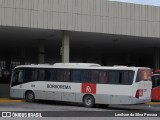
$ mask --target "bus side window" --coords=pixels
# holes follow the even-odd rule
[[[45,79],[45,70],[44,69],[40,69],[38,72],[38,80],[40,81],[44,81]]]
[[[58,69],[57,72],[57,81],[63,81],[63,71],[60,69]]]
[[[65,82],[69,82],[70,80],[70,71],[68,70],[64,70],[63,73],[63,81]]]
[[[111,84],[115,84],[116,82],[116,71],[109,71],[108,74],[108,83]]]
[[[99,83],[103,84],[107,84],[108,80],[107,71],[100,71],[99,74]]]
[[[119,83],[122,84],[128,84],[129,82],[129,77],[128,72],[124,71],[120,72],[120,78],[118,79],[120,79]]]
[[[37,69],[29,68],[30,69],[25,69],[25,82],[28,82],[37,81],[37,75],[38,77],[37,73],[38,75],[38,70]]]
[[[82,70],[81,73],[81,82],[88,82],[89,80],[89,71],[87,70]]]
[[[80,74],[81,76],[80,72],[81,74],[80,70],[73,70],[72,73],[72,82],[80,82]]]
[[[129,71],[129,84],[132,85],[134,76],[134,72],[133,71]]]
[[[55,70],[53,69],[45,69],[45,81],[56,81],[56,77]]]
[[[134,72],[132,71],[120,71],[118,72],[119,76],[120,77],[116,80],[118,81],[115,83],[119,84],[126,85],[131,85],[133,81]],[[116,74],[117,78],[118,76],[118,74],[117,76]]]
[[[50,81],[51,79],[51,70],[45,69],[45,75],[44,80],[46,81]]]
[[[91,83],[98,83],[98,75],[99,71],[95,70],[91,70]]]
[[[50,81],[57,81],[56,76],[56,69],[51,69],[50,72]]]

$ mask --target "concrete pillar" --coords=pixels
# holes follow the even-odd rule
[[[44,39],[40,39],[39,41],[38,50],[38,63],[40,64],[44,64],[45,50]]]
[[[62,62],[65,63],[69,63],[69,54],[70,50],[69,52],[70,46],[70,40],[69,35],[69,31],[63,31],[63,35],[62,44],[61,50]]]
[[[160,53],[159,48],[154,48],[154,55],[153,53],[154,61],[154,68],[155,70],[160,68]]]

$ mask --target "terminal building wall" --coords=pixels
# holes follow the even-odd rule
[[[143,45],[144,40],[150,40],[159,41],[160,35],[160,7],[134,4],[118,2],[106,0],[0,0],[0,45],[1,43],[0,52],[0,81],[9,83],[10,79],[11,71],[14,67],[20,64],[24,64],[37,63],[38,53],[38,43],[32,46],[32,41],[43,38],[47,41],[53,41],[46,46],[45,54],[45,63],[50,63],[51,60],[53,63],[61,61],[60,51],[61,43],[61,36],[56,38],[56,34],[60,34],[61,30],[71,31],[70,34],[81,33],[86,33],[78,36],[83,35],[82,39],[75,37],[71,36],[70,47],[71,54],[70,59],[71,62],[94,62],[99,63],[103,65],[113,65],[117,63],[124,65],[149,66],[153,66],[153,63],[149,63],[153,58],[152,53],[153,49],[149,51],[149,55],[145,58],[143,54],[136,55],[129,51],[125,53],[121,52],[120,55],[117,51],[122,51],[123,46],[119,47],[116,51],[116,47],[112,47],[116,52],[110,53],[106,46],[111,47],[108,45],[113,43],[117,47],[121,41],[116,42],[112,41],[122,35],[125,42],[132,44],[133,41],[136,40],[136,44],[139,44],[138,41],[142,41],[141,44]],[[95,43],[101,42],[98,40],[103,38],[102,42],[99,46],[104,43],[105,47],[103,46],[105,52],[101,54],[101,48],[99,51],[94,48],[94,46],[89,46],[89,40],[96,36],[97,39],[94,40]],[[76,40],[84,43],[86,45],[80,44],[72,44],[73,42],[76,43]],[[137,51],[144,51],[149,49],[149,46],[144,49],[137,50]],[[9,39],[10,43],[6,41],[9,35],[11,35]],[[31,44],[23,48],[27,42]],[[27,37],[34,35],[34,31],[36,33],[35,37]],[[21,55],[23,53],[22,48],[24,49],[25,56]],[[21,37],[24,35],[21,33],[26,33],[25,38]],[[88,32],[96,34],[94,37],[93,34],[88,34]],[[156,46],[150,46],[153,47],[158,47],[158,43]],[[3,37],[3,33],[5,33],[5,37]],[[14,33],[14,37],[10,33]],[[97,34],[95,33],[105,33],[103,34]],[[6,47],[2,45],[6,43]],[[141,40],[141,37],[146,39]],[[23,28],[21,29],[15,29],[17,28]],[[44,31],[46,34],[42,34]],[[110,41],[111,42],[106,42],[103,41]],[[136,51],[134,47],[133,51]],[[130,41],[129,39],[134,39]],[[51,37],[47,38],[46,36]],[[57,43],[54,41],[58,41]],[[129,46],[129,44],[125,44]],[[79,51],[77,49],[80,48]],[[16,31],[18,32],[11,32]],[[97,53],[93,52],[96,51]]]
[[[9,26],[24,27],[35,28],[50,29],[65,30],[74,31],[93,32],[102,33],[126,35],[132,36],[153,37],[160,38],[160,7],[134,4],[117,2],[105,0],[0,0],[0,26]]]

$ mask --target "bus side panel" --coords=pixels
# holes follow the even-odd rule
[[[134,98],[133,96],[132,100],[132,104],[137,104],[149,102],[151,101],[151,98],[146,99],[142,99]]]
[[[10,92],[10,97],[13,98],[24,98],[24,91],[25,90],[16,88],[12,89],[11,87]]]
[[[122,95],[115,95],[101,94],[91,94],[94,96],[95,100],[95,104],[131,104],[135,103],[134,104],[138,101],[134,102],[136,100],[134,100],[135,98],[134,97]],[[82,102],[83,100],[83,96],[86,94],[77,93],[76,96],[76,102]]]
[[[138,99],[134,97],[130,96],[120,95],[103,95],[97,94],[99,95],[94,95],[95,97],[95,103],[98,104],[138,104],[139,103],[150,102],[150,99]]]
[[[62,101],[66,101],[75,102],[76,100],[76,93],[72,92],[62,92]]]
[[[35,95],[35,99],[44,99],[45,101],[46,97],[46,92],[42,90],[35,90],[33,91]]]
[[[110,95],[110,98],[111,104],[132,104],[132,97],[123,95]]]
[[[75,100],[76,102],[81,103],[83,102],[83,98],[84,94],[82,93],[76,93]]]
[[[95,104],[110,104],[110,95],[100,94],[90,94],[94,96],[93,97],[95,98]],[[76,98],[74,102],[82,103],[83,101],[83,97],[87,94],[80,93],[76,93]]]
[[[46,94],[46,99],[49,100],[54,100],[61,101],[62,99],[62,92],[54,91],[47,91]]]
[[[95,99],[95,103],[98,104],[111,104],[110,98],[111,96],[110,95],[102,94],[96,94],[94,95]]]

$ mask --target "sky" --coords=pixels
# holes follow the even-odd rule
[[[142,4],[149,5],[160,6],[160,0],[112,0],[110,1],[115,1],[126,2],[133,3]]]

